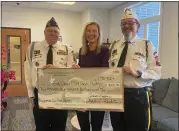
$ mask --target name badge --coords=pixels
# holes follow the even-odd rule
[[[57,53],[57,55],[68,55],[66,54],[68,53],[63,50],[58,50]]]
[[[34,50],[34,55],[40,54],[40,50]]]

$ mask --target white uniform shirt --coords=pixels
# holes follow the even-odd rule
[[[127,88],[139,88],[149,86],[151,86],[153,81],[159,79],[160,79],[161,73],[161,67],[156,65],[156,62],[154,57],[154,53],[155,49],[153,45],[149,42],[148,43],[148,57],[146,62],[146,40],[144,39],[142,39],[137,36],[130,41],[131,42],[128,46],[128,49],[124,66],[128,66],[130,64],[132,68],[133,69],[137,71],[138,70],[142,72],[142,74],[141,78],[137,78],[131,75],[124,72],[124,87]],[[121,55],[122,51],[124,47],[124,42],[125,42],[124,38],[119,41],[116,42],[111,51],[111,56],[109,60],[109,67],[112,68],[116,68]]]
[[[29,45],[26,55],[26,59],[24,63],[25,77],[27,89],[29,97],[34,97],[34,87],[36,87],[37,77],[37,68],[41,68],[46,65],[47,55],[49,48],[49,44],[44,40],[45,41],[37,42],[34,45],[34,49],[32,53],[32,60],[31,62],[30,53],[30,49],[32,44]],[[52,49],[53,53],[53,65],[60,68],[71,68],[74,63],[73,54],[72,48],[70,46],[61,44],[57,42],[58,43],[54,44]]]

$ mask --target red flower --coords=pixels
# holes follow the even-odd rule
[[[2,95],[1,98],[4,98],[8,96],[8,92],[7,91],[3,91],[1,95]]]
[[[15,73],[15,71],[10,71],[9,75],[9,79],[16,80]]]
[[[14,80],[16,80],[16,75],[15,77],[16,73],[16,72],[12,70],[8,71],[9,70],[2,69],[1,72],[1,82],[3,83],[9,79]]]
[[[4,83],[5,81],[4,72],[5,71],[1,70],[1,82]]]

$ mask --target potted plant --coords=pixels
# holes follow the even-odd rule
[[[12,70],[8,70],[6,65],[1,65],[1,115],[2,113],[6,108],[7,106],[7,102],[5,100],[8,96],[8,91],[5,89],[7,89],[8,81],[11,80],[16,80],[15,73],[16,72]]]

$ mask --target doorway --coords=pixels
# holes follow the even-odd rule
[[[6,68],[10,70],[14,70],[16,73],[16,80],[9,80],[8,83],[7,89],[9,97],[10,96],[28,96],[28,95],[25,82],[24,71],[24,61],[26,52],[29,44],[30,44],[31,40],[31,29],[25,28],[18,28],[2,27],[1,30],[1,36],[2,40],[1,47],[1,60],[2,64],[6,65]]]

